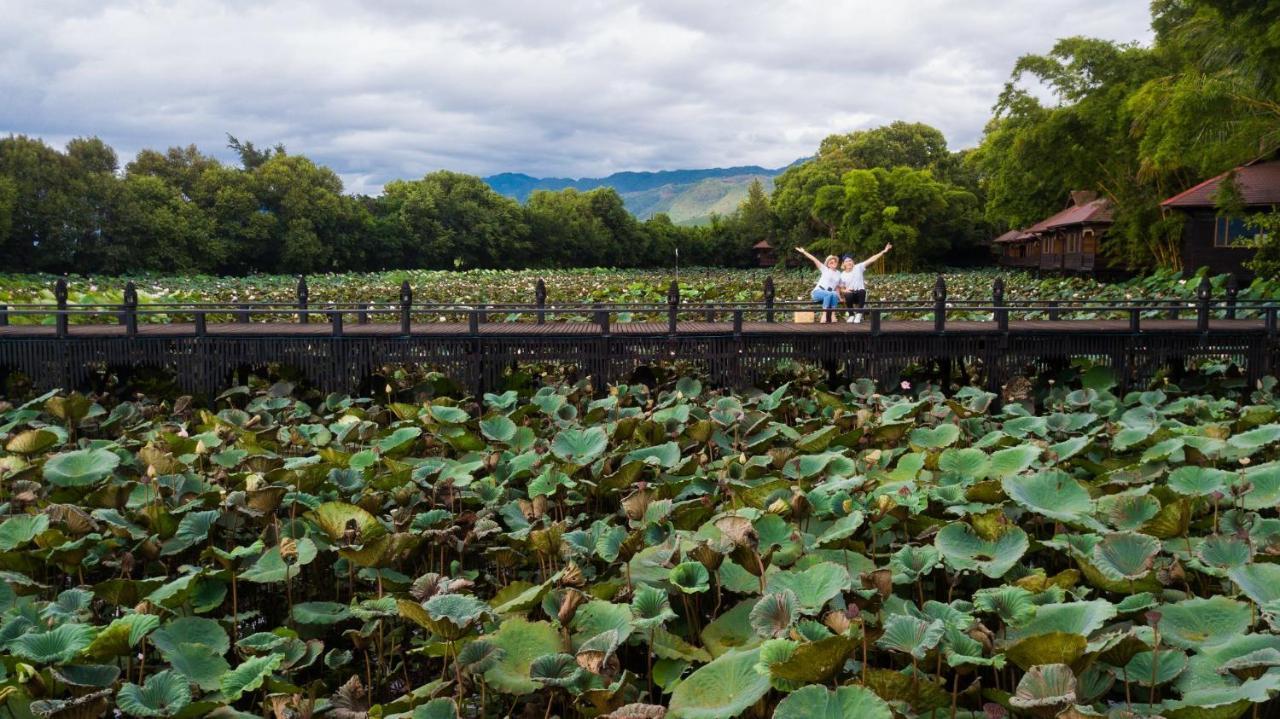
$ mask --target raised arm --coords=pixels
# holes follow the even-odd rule
[[[868,258],[861,263],[868,265],[878,260],[892,249],[892,244],[887,243],[882,251]]]
[[[805,248],[797,246],[795,249],[801,254],[811,261],[820,272],[823,269],[824,265],[819,259],[807,251]]]

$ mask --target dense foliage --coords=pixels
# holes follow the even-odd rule
[[[0,667],[0,699],[12,717],[99,716],[113,706],[128,716],[410,717],[502,716],[523,706],[536,715],[639,717],[993,717],[1010,716],[1239,717],[1279,691],[1280,405],[1272,379],[1241,397],[1200,395],[1172,386],[1118,397],[1106,370],[1092,369],[1035,390],[1039,413],[1009,394],[1004,410],[992,410],[993,395],[967,388],[949,399],[929,388],[881,395],[866,380],[835,392],[797,385],[739,395],[710,392],[688,377],[659,391],[622,385],[596,400],[580,385],[455,400],[301,395],[288,385],[229,389],[208,411],[191,405],[50,394],[19,406],[0,402]]]
[[[1152,3],[1155,43],[1150,47],[1077,37],[1060,40],[1047,55],[1025,55],[1017,63],[972,162],[986,196],[986,218],[1000,227],[1026,227],[1063,208],[1070,190],[1099,190],[1114,203],[1116,223],[1101,248],[1110,263],[1124,267],[1181,267],[1178,246],[1182,225],[1179,216],[1163,217],[1158,203],[1195,183],[1280,149],[1280,35],[1280,3],[1227,0],[1158,0]],[[1040,89],[1049,89],[1056,101],[1050,104],[1039,99]]]

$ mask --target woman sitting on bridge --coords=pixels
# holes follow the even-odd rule
[[[839,292],[844,302],[846,308],[852,309],[856,307],[859,311],[850,315],[845,321],[855,323],[861,322],[862,316],[861,309],[865,307],[866,291],[864,271],[866,267],[875,262],[892,249],[892,244],[887,243],[882,251],[856,264],[851,255],[844,255],[842,262]]]
[[[796,247],[797,251],[814,263],[820,274],[818,281],[811,293],[811,299],[815,302],[821,303],[824,310],[824,318],[819,321],[829,323],[833,321],[832,310],[839,305],[840,296],[838,292],[840,281],[840,274],[838,269],[839,259],[834,255],[828,255],[824,261],[820,261],[803,247]]]

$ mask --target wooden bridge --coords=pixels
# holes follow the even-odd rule
[[[523,365],[565,363],[592,377],[597,388],[628,378],[639,367],[673,359],[691,363],[714,382],[737,386],[751,384],[788,364],[809,363],[843,378],[869,377],[883,383],[895,382],[909,368],[931,368],[937,378],[977,379],[994,391],[1014,375],[1033,373],[1073,358],[1089,358],[1111,366],[1124,387],[1143,387],[1161,370],[1179,371],[1200,359],[1235,364],[1250,382],[1280,369],[1279,301],[1240,300],[1232,282],[1224,296],[1214,297],[1207,279],[1198,288],[1196,300],[1152,298],[1119,302],[1043,300],[1005,301],[1003,280],[996,279],[989,300],[952,299],[940,275],[929,301],[869,303],[863,323],[849,324],[842,309],[831,324],[793,322],[795,312],[814,312],[815,304],[776,300],[771,279],[766,281],[762,302],[699,304],[682,302],[674,282],[665,303],[548,303],[545,285],[539,281],[534,303],[471,305],[415,302],[407,282],[396,300],[364,303],[311,303],[304,278],[294,303],[169,303],[140,305],[131,282],[122,305],[72,305],[63,279],[55,287],[56,304],[0,306],[0,374],[22,372],[38,389],[82,387],[99,371],[127,372],[142,367],[171,370],[186,391],[215,393],[231,385],[235,372],[279,363],[295,367],[320,388],[353,392],[382,367],[403,364],[434,368],[476,393],[497,389],[506,370]]]

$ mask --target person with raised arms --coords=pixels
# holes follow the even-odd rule
[[[834,255],[828,255],[824,261],[820,261],[803,247],[797,247],[796,250],[811,261],[818,270],[820,274],[817,282],[811,293],[811,299],[817,303],[821,303],[824,313],[824,319],[819,321],[829,323],[833,321],[832,310],[838,306],[840,297],[838,290],[840,279],[840,274],[838,268],[838,258]]]
[[[838,290],[846,308],[852,309],[856,307],[859,311],[850,314],[846,321],[853,323],[861,322],[863,314],[860,310],[864,308],[866,299],[865,268],[875,262],[892,249],[892,244],[886,244],[883,250],[861,262],[855,263],[851,255],[844,255],[842,264]]]

